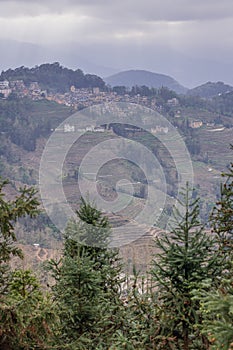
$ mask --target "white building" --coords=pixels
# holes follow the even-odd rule
[[[172,107],[178,106],[179,104],[179,102],[177,98],[171,98],[173,99],[169,99],[167,102],[167,106],[168,105]]]
[[[5,98],[6,98],[11,94],[12,90],[8,88],[2,89],[0,87],[0,95],[1,93],[4,97]]]
[[[0,90],[10,89],[9,88],[9,81],[5,80],[4,81],[0,81]]]
[[[74,125],[66,124],[64,126],[64,131],[65,133],[70,132],[75,132],[75,126]]]

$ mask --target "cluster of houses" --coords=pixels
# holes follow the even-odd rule
[[[120,95],[113,91],[101,91],[98,87],[90,89],[91,88],[82,88],[78,89],[73,86],[70,87],[70,91],[64,94],[54,93],[48,93],[39,86],[38,82],[31,82],[28,87],[25,85],[23,80],[13,80],[11,81],[5,80],[0,82],[0,97],[7,98],[12,92],[16,93],[19,98],[28,97],[34,100],[46,99],[61,104],[63,104],[77,110],[99,104],[114,102],[136,103],[162,113],[162,106],[158,105],[155,97],[151,98],[139,94],[132,96],[128,94]],[[191,120],[189,124],[190,128],[200,128],[204,123],[200,120]],[[179,100],[176,98],[172,98],[167,101],[167,105],[171,107],[179,107]],[[180,117],[179,112],[174,117]],[[167,130],[161,130],[166,134]],[[154,132],[158,132],[158,130],[154,130]]]
[[[3,81],[0,81],[0,94],[3,95],[4,98],[6,98],[11,94],[12,90],[10,87],[10,85],[9,81],[5,81],[7,80]]]
[[[28,97],[32,98],[34,100],[45,98],[47,97],[47,93],[46,91],[41,89],[38,83],[39,82],[31,82],[29,86],[25,86],[24,81],[22,80],[11,80],[13,81],[3,80],[5,81],[0,81],[0,94],[4,97],[2,98],[6,98],[12,93],[16,93],[18,97],[22,98],[27,96]]]
[[[145,96],[138,95],[132,96],[128,94],[122,95],[117,94],[117,92],[111,91],[102,91],[97,87],[92,89],[86,88],[77,89],[73,86],[71,86],[70,91],[64,94],[49,94],[47,97],[48,100],[54,101],[60,104],[66,105],[78,110],[82,108],[90,107],[90,106],[103,103],[117,102],[121,102],[136,103],[154,109],[155,109],[159,106],[156,106],[156,98],[149,98]]]
[[[65,123],[62,129],[57,128],[56,131],[63,131],[65,133],[78,131],[76,132],[100,132],[102,133],[106,131],[106,128],[104,127],[91,125],[84,128],[76,128],[76,126],[68,123]]]

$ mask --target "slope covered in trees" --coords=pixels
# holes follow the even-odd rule
[[[190,95],[197,96],[205,98],[210,98],[229,92],[233,91],[233,87],[222,82],[218,82],[216,83],[212,82],[208,82],[204,84],[196,87],[192,89],[188,90],[187,94]]]
[[[10,81],[15,80],[23,80],[27,86],[33,82],[38,82],[41,87],[48,90],[60,92],[64,92],[68,91],[73,84],[76,88],[89,88],[98,87],[102,89],[106,86],[104,82],[100,77],[90,74],[84,74],[82,70],[78,69],[74,71],[74,70],[63,67],[57,62],[54,63],[50,64],[49,63],[38,66],[32,68],[28,68],[23,66],[15,69],[16,70],[10,69],[2,72],[0,76],[0,80],[6,80]]]
[[[9,270],[11,256],[22,254],[15,246],[14,222],[20,217],[26,215],[34,216],[37,212],[38,203],[33,189],[24,189],[14,200],[8,201],[4,199],[4,190],[5,182],[1,182],[1,223],[0,276],[1,280],[0,299],[0,345],[3,350],[41,349],[106,350],[123,349],[134,350],[215,350],[219,349],[228,350],[233,348],[232,287],[233,274],[232,259],[233,198],[233,164],[231,164],[221,188],[221,196],[214,209],[209,221],[213,231],[206,233],[199,218],[200,202],[188,186],[180,198],[180,210],[175,209],[175,221],[171,228],[171,232],[164,233],[153,243],[161,252],[155,255],[146,276],[140,276],[136,269],[131,277],[124,274],[117,250],[108,249],[108,241],[110,230],[108,219],[91,203],[82,199],[80,208],[77,212],[77,220],[70,221],[65,231],[63,252],[61,259],[48,261],[47,267],[54,279],[52,285],[47,287],[46,292],[32,271],[19,269]]]
[[[144,86],[133,86],[129,92],[125,87],[118,86],[112,89],[117,99],[124,98],[127,91],[126,98],[145,96],[145,100],[158,111],[174,125],[185,141],[193,160],[197,190],[198,194],[202,192],[202,207],[201,216],[206,218],[214,202],[214,197],[218,190],[219,176],[225,165],[230,159],[226,144],[232,141],[233,112],[232,93],[223,94],[210,100],[205,100],[195,96],[182,96],[164,87],[157,89]],[[37,183],[40,158],[46,140],[59,124],[74,111],[72,106],[68,107],[48,100],[44,97],[40,100],[33,100],[29,97],[22,98],[13,94],[6,98],[0,98],[0,175],[13,181],[18,181],[23,184],[33,185]],[[177,188],[177,175],[175,165],[164,146],[148,133],[143,132],[139,133],[127,130],[128,126],[121,123],[121,127],[112,125],[115,135],[121,136],[140,142],[150,149],[158,159],[163,168],[167,184],[167,192],[169,196],[175,196]],[[45,247],[49,247],[51,238],[41,233],[42,228],[46,227],[54,235],[58,235],[45,213],[40,215],[32,227],[28,224],[27,220],[23,220],[25,225],[24,230],[19,229],[21,242],[33,243],[38,241]],[[10,71],[17,80],[17,71],[31,78],[27,81],[37,79],[33,72],[47,80],[45,72],[50,73],[65,82],[68,75],[66,68],[62,68],[59,64],[47,64],[31,69],[23,67]],[[72,165],[67,171],[64,186],[66,193],[78,196],[75,189],[77,183],[78,173],[77,166],[74,170],[74,162],[71,161]],[[146,183],[144,178],[128,163],[132,175],[131,180],[135,182],[140,182],[135,189],[133,200],[137,196],[144,200],[146,196]],[[87,135],[84,148],[88,149],[93,146],[97,140],[95,135]],[[192,128],[190,124],[196,120],[203,122],[202,128]],[[104,186],[114,189],[114,183],[110,182],[111,177],[107,177]],[[40,233],[30,234],[32,228],[39,228]],[[109,167],[116,173],[119,168],[116,164]],[[169,201],[168,215],[172,204]],[[67,198],[72,202],[74,198]],[[81,153],[77,150],[77,154]]]

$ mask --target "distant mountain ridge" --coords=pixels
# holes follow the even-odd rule
[[[233,87],[222,82],[208,82],[206,83],[189,90],[187,93],[188,95],[197,96],[205,98],[210,98],[223,94],[233,91]]]
[[[181,85],[174,79],[168,75],[160,74],[144,70],[130,70],[126,71],[123,71],[105,78],[103,79],[105,82],[113,87],[116,86],[125,86],[130,88],[135,85],[142,86],[144,85],[150,87],[157,88],[166,87],[174,91],[179,94],[185,94],[188,89]]]

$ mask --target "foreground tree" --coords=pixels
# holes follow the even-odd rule
[[[224,255],[224,251],[228,255],[232,251],[233,245],[233,163],[231,163],[228,172],[221,174],[225,179],[224,184],[221,184],[220,191],[220,199],[216,204],[214,208],[210,218],[210,222],[214,232],[218,235],[220,247]],[[233,146],[231,146],[231,147],[233,151]]]
[[[65,238],[63,255],[61,261],[57,262],[53,261],[50,262],[50,269],[56,282],[53,288],[55,299],[59,306],[58,314],[61,319],[57,340],[61,348],[78,349],[102,349],[106,348],[114,332],[120,327],[123,320],[121,312],[123,308],[123,303],[120,297],[120,278],[121,266],[119,262],[117,251],[108,249],[108,241],[110,233],[110,227],[107,218],[103,216],[101,212],[88,202],[82,200],[79,211],[77,211],[78,221],[74,220],[70,221],[65,232]]]
[[[200,293],[199,300],[201,300],[201,309],[203,313],[203,317],[202,332],[209,339],[211,346],[211,350],[233,350],[233,283],[233,278],[229,279],[224,279],[218,289],[214,289],[207,294]]]
[[[221,275],[221,282],[217,289],[213,289],[208,295],[201,295],[202,307],[205,316],[204,320],[203,333],[208,336],[212,344],[211,349],[222,349],[224,350],[233,349],[233,259],[233,208],[233,163],[231,163],[227,173],[224,173],[225,183],[220,186],[220,198],[213,210],[210,222],[212,224],[213,230],[217,235],[218,238],[219,250],[221,258],[221,262],[225,267]]]
[[[41,349],[46,349],[52,345],[53,337],[53,329],[56,323],[56,316],[54,312],[52,302],[48,295],[45,297],[37,277],[29,270],[15,270],[11,273],[11,277],[9,280],[7,295],[3,298],[1,298],[0,309],[0,349],[5,350]]]
[[[9,267],[9,262],[12,256],[17,256],[21,258],[23,257],[22,251],[15,245],[16,240],[16,236],[14,230],[14,224],[19,218],[27,215],[33,218],[38,212],[38,207],[39,203],[35,196],[36,192],[34,188],[24,188],[19,190],[20,194],[13,200],[9,200],[5,199],[5,195],[4,191],[5,187],[9,184],[9,181],[5,180],[6,181],[0,180],[0,293],[6,293],[8,285]]]
[[[50,335],[49,330],[49,321],[52,315],[51,309],[51,304],[47,298],[43,296],[39,283],[34,275],[30,271],[18,270],[11,271],[10,266],[10,261],[13,256],[23,257],[22,251],[16,246],[16,236],[14,230],[14,224],[19,218],[27,215],[31,217],[35,216],[38,212],[38,207],[39,203],[35,196],[36,191],[32,188],[28,188],[20,189],[20,194],[15,198],[11,200],[5,199],[4,189],[9,181],[1,181],[0,184],[0,348],[3,350],[12,350],[33,349],[35,348],[44,349],[48,347]]]
[[[199,220],[199,199],[192,199],[192,190],[187,186],[186,190],[182,195],[180,203],[183,213],[176,209],[175,214],[175,221],[170,233],[165,233],[156,239],[155,245],[160,251],[153,262],[151,272],[156,284],[158,299],[161,309],[161,316],[160,333],[164,340],[164,345],[163,349],[208,349],[208,342],[206,337],[201,335],[198,326],[202,321],[202,316],[200,312],[200,301],[192,296],[203,280],[208,280],[209,284],[204,288],[208,291],[218,275],[221,268],[217,265],[218,259],[218,255],[215,249],[215,239],[206,233]]]

